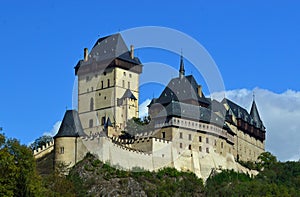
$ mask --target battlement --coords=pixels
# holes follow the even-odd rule
[[[33,154],[35,158],[36,159],[40,158],[48,154],[53,150],[54,150],[54,140],[53,140],[40,147],[39,148],[34,150],[33,153]]]

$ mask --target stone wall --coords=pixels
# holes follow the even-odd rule
[[[54,148],[54,141],[52,141],[46,144],[47,145],[40,147],[42,148],[38,148],[38,149],[33,151],[33,156],[34,154],[35,159],[39,159],[39,158],[43,157],[51,152]]]

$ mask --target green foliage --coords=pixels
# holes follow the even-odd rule
[[[24,145],[21,145],[18,140],[14,139],[6,139],[4,135],[0,133],[0,196],[41,196],[44,190],[43,186],[42,188],[40,177],[37,175],[36,170],[35,161],[33,157],[31,149]]]
[[[271,154],[272,153],[262,153],[259,157],[259,162],[251,164],[254,168],[261,169],[261,171],[256,177],[252,178],[244,174],[238,173],[231,171],[224,171],[209,178],[206,183],[206,196],[281,196],[299,196],[300,192],[300,162],[277,162],[276,157]]]
[[[277,164],[277,158],[269,152],[265,152],[261,154],[258,158],[258,167],[259,169],[270,168],[274,165]]]
[[[149,116],[146,117],[142,120],[139,118],[134,117],[131,119],[127,121],[126,132],[125,131],[124,135],[135,136],[137,134],[152,131],[154,128],[153,122],[151,122],[151,120]]]
[[[42,136],[38,138],[32,143],[28,146],[33,150],[43,147],[41,146],[47,146],[45,145],[53,140],[53,138],[51,136],[45,135],[43,136]]]

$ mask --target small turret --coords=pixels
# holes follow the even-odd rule
[[[251,116],[256,123],[257,125],[257,127],[262,128],[263,128],[263,124],[258,111],[255,100],[253,100],[253,101],[250,113]]]
[[[183,57],[181,54],[180,64],[179,77],[182,78],[185,76],[185,71],[184,66]]]

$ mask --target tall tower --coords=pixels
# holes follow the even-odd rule
[[[84,60],[79,61],[75,68],[75,73],[78,77],[78,110],[80,119],[85,133],[89,134],[102,131],[107,120],[110,119],[112,125],[117,132],[124,130],[127,121],[133,117],[138,117],[139,82],[139,76],[142,71],[142,66],[140,60],[134,56],[134,50],[132,45],[130,51],[129,51],[123,39],[120,34],[116,34],[101,38],[100,38],[93,47],[89,54],[87,49],[84,50]]]

